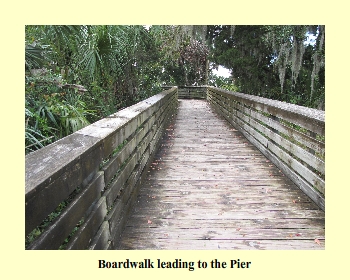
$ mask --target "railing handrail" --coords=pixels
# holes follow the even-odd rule
[[[207,87],[215,90],[215,91],[223,93],[232,95],[243,100],[254,102],[256,104],[266,105],[282,112],[291,113],[302,116],[308,119],[313,123],[315,123],[320,127],[319,132],[323,131],[323,133],[319,133],[324,135],[325,121],[325,111],[298,105],[281,101],[266,98],[258,96],[250,95],[238,92],[234,92],[210,86]],[[310,126],[309,130],[313,130],[313,126]],[[299,125],[303,125],[302,123]],[[267,111],[264,112],[268,113]]]

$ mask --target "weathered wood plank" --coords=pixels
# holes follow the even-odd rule
[[[262,229],[282,229],[286,228],[293,229],[322,229],[324,224],[323,223],[323,219],[301,219],[303,218],[295,219],[254,219],[232,220],[228,221],[224,220],[218,220],[214,223],[210,223],[206,220],[199,220],[199,219],[194,222],[190,220],[181,220],[173,219],[175,220],[165,219],[153,219],[151,224],[149,224],[146,215],[140,216],[134,220],[138,222],[138,227],[141,231],[142,228],[159,228],[161,227],[171,229],[169,228],[175,225],[179,228],[186,229],[206,228],[215,229],[234,229],[239,231],[243,228],[247,229],[251,228]],[[124,230],[133,230],[134,226],[130,225]]]
[[[92,243],[90,247],[88,248],[91,250],[105,250],[109,248],[111,242],[111,238],[109,229],[109,225],[107,221],[104,221],[100,227],[99,231],[97,233],[91,243]]]
[[[208,91],[211,92],[217,93],[230,99],[235,99],[235,100],[253,108],[264,112],[270,114],[280,117],[290,122],[301,126],[309,130],[324,136],[325,131],[325,127],[324,123],[325,117],[324,111],[308,108],[275,100],[273,100],[256,96],[247,95],[245,94],[236,92],[234,93],[224,90],[211,87],[208,87]]]
[[[259,240],[303,240],[307,239],[311,240],[316,239],[324,239],[324,230],[320,228],[303,229],[303,228],[296,229],[284,228],[280,229],[272,228],[261,228],[254,226],[246,228],[245,227],[239,228],[228,228],[230,227],[214,228],[209,226],[205,227],[180,227],[175,229],[175,227],[163,225],[164,226],[156,227],[150,226],[146,228],[135,227],[129,232],[128,237],[135,237],[144,235],[168,237],[180,239],[184,241],[187,240],[252,240],[250,239]]]
[[[93,204],[94,201],[98,199],[103,188],[104,188],[103,173],[99,172],[91,183],[79,194],[75,200],[71,202],[63,212],[57,219],[53,221],[52,225],[34,242],[31,245],[28,249],[58,249],[63,242],[68,236],[72,231],[75,226],[84,216],[88,211],[89,207]]]
[[[70,241],[67,245],[67,249],[75,249],[79,250],[86,249],[89,245],[91,243],[92,239],[98,231],[100,226],[104,221],[107,211],[106,201],[105,197],[101,197],[96,203],[93,207],[92,212],[88,216]]]
[[[314,240],[256,240],[197,240],[192,239],[188,242],[184,242],[175,237],[176,238],[170,238],[165,236],[161,239],[153,239],[146,237],[142,237],[130,238],[121,242],[120,247],[125,250],[131,250],[136,247],[140,250],[150,250],[148,249],[157,250],[230,250],[304,250],[324,250],[325,245],[325,241],[321,239],[317,240],[317,242]]]

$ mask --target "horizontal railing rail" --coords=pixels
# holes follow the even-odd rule
[[[237,129],[269,159],[277,166],[322,209],[325,210],[325,112],[318,110],[287,103],[249,95],[219,89],[212,87],[207,87],[207,99],[220,115],[226,119]]]
[[[27,249],[109,249],[115,247],[131,206],[136,197],[138,188],[152,159],[158,143],[166,125],[171,119],[177,107],[177,87],[168,90],[147,99],[96,122],[56,142],[26,156],[25,161],[25,230]]]
[[[207,86],[178,86],[178,98],[181,99],[206,99],[207,95]],[[166,89],[172,88],[169,86],[164,86],[161,88]]]

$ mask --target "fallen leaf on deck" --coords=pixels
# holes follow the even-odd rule
[[[152,224],[152,221],[150,220],[148,220],[148,224]]]
[[[314,241],[316,242],[314,243],[318,243],[316,244],[321,245],[320,241],[316,238]]]

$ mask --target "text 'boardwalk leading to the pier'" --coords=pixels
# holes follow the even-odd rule
[[[181,269],[185,268],[192,272],[196,268],[250,268],[252,263],[251,261],[242,261],[239,259],[231,260],[228,262],[225,261],[221,262],[216,259],[209,262],[208,266],[208,262],[199,260],[197,262],[191,261],[182,261],[182,259],[176,259],[173,261],[164,261],[160,259],[154,261],[150,259],[145,259],[141,261],[131,261],[129,258],[124,261],[114,261],[98,260],[98,268],[120,268],[124,269],[151,268],[166,268]]]

